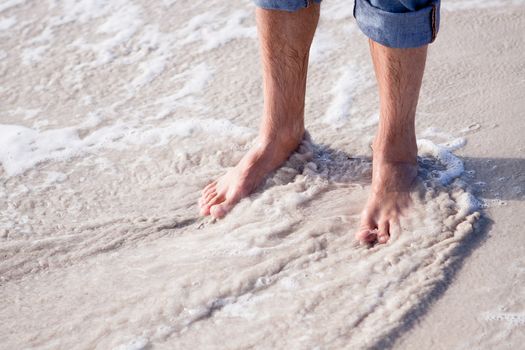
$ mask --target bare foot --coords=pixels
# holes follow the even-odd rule
[[[372,188],[368,200],[361,217],[361,227],[355,236],[364,243],[387,243],[393,227],[399,224],[399,220],[404,211],[411,205],[410,190],[417,174],[417,149],[415,129],[415,116],[427,53],[427,45],[406,49],[393,48],[385,46],[370,40],[370,49],[379,90],[380,110],[380,119],[376,136],[373,145],[373,165]]]
[[[379,157],[374,157],[373,162],[373,171],[371,192],[366,205],[361,215],[361,224],[356,236],[362,243],[371,244],[376,242],[381,243],[386,243],[390,236],[391,228],[395,225],[399,225],[399,219],[411,203],[410,190],[417,174],[417,164],[410,162],[399,162],[387,161]]]
[[[300,137],[297,142],[288,140],[284,142],[273,141],[260,144],[251,148],[238,164],[217,180],[209,184],[203,189],[199,204],[201,215],[210,215],[215,218],[222,218],[228,213],[239,200],[251,194],[269,173],[276,169],[284,163],[292,152],[298,147]]]

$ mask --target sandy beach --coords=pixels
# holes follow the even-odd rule
[[[443,1],[440,34],[430,48],[416,120],[420,170],[412,196],[412,207],[386,246],[362,247],[353,237],[371,184],[371,144],[378,122],[378,99],[367,39],[356,27],[351,1],[324,0],[310,58],[305,115],[307,136],[282,168],[271,174],[255,193],[241,201],[222,221],[199,216],[197,203],[202,187],[236,164],[255,141],[262,107],[261,74],[253,4],[249,1],[123,0],[1,0],[0,5],[0,331],[0,349],[520,349],[525,342],[525,216],[525,0]]]

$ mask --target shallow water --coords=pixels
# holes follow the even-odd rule
[[[201,187],[237,162],[254,141],[262,102],[255,26],[249,1],[237,6],[199,1],[8,1],[0,2],[0,65],[2,105],[0,119],[0,209],[0,292],[3,302],[0,311],[2,348],[160,349],[228,347],[293,348],[363,348],[384,345],[445,280],[446,272],[479,216],[477,200],[470,194],[461,160],[452,153],[467,142],[463,131],[451,136],[434,128],[419,134],[420,172],[412,209],[388,245],[370,248],[357,245],[353,237],[370,183],[369,143],[378,119],[373,75],[363,38],[350,18],[352,13],[338,3],[326,4],[313,51],[307,103],[307,127],[310,133],[296,153],[255,194],[244,200],[222,221],[198,217],[196,203]],[[353,42],[358,42],[355,53],[344,51]]]

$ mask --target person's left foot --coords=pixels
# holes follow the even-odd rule
[[[374,153],[371,192],[361,216],[361,226],[355,237],[363,243],[369,244],[378,243],[386,243],[389,239],[391,230],[394,225],[399,225],[400,216],[404,213],[411,203],[410,191],[417,174],[417,163],[413,162],[399,162],[388,160],[375,154]]]

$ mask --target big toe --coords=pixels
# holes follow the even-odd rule
[[[367,227],[362,227],[355,235],[358,240],[363,243],[370,243],[374,242],[377,238],[377,229],[372,226],[365,226]]]
[[[235,203],[229,202],[222,202],[224,203],[214,205],[210,207],[210,213],[212,217],[219,219],[224,217],[232,208],[234,204]]]

